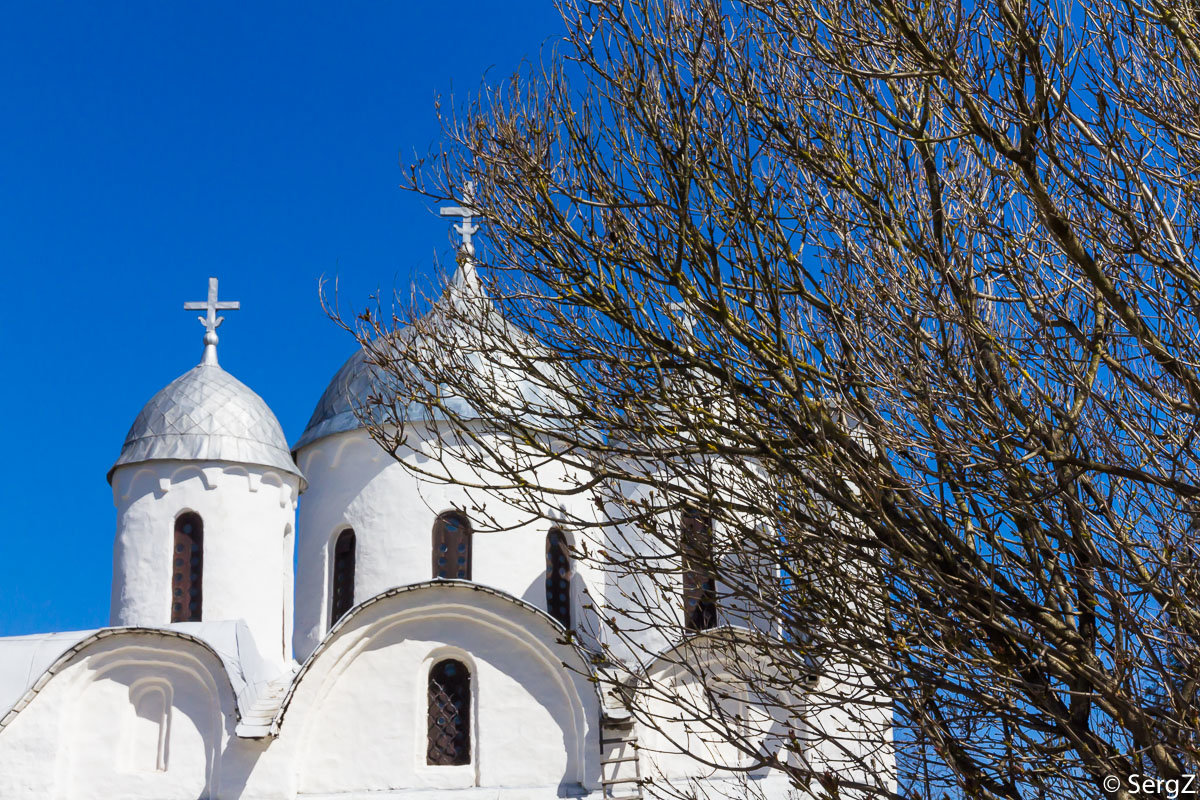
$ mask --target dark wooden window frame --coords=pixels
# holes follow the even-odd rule
[[[717,602],[713,558],[713,538],[711,518],[693,509],[686,509],[682,512],[680,544],[683,574],[683,608],[685,629],[693,631],[707,630],[716,626],[717,616]]]
[[[545,583],[547,612],[566,628],[571,628],[571,612],[572,598],[571,591],[572,565],[569,548],[565,534],[558,527],[549,529],[546,539],[546,570]]]
[[[469,518],[462,511],[453,510],[440,513],[434,523],[432,534],[432,578],[471,580],[472,566],[472,549],[473,529]]]
[[[203,540],[204,536],[203,521],[198,513],[190,511],[181,514],[175,519],[172,553],[171,622],[201,621],[203,612]]]
[[[471,763],[471,728],[472,700],[471,673],[466,664],[454,657],[439,660],[431,666],[428,676],[427,707],[427,764],[435,766],[459,766]]]
[[[356,537],[353,528],[345,528],[338,534],[333,547],[333,559],[330,588],[330,629],[354,606],[354,591],[356,560]]]

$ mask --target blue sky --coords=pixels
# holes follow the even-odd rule
[[[439,140],[434,98],[466,98],[485,80],[497,83],[560,36],[561,23],[549,0],[497,4],[466,0],[450,3],[384,2],[294,3],[133,2],[7,4],[0,25],[0,257],[5,301],[0,307],[0,356],[6,388],[0,395],[5,450],[0,488],[6,530],[0,537],[0,636],[107,625],[115,512],[105,476],[135,415],[158,389],[200,361],[203,329],[182,302],[204,299],[208,275],[219,276],[222,297],[243,303],[221,327],[221,364],[266,399],[294,443],[329,378],[353,349],[354,341],[325,318],[317,298],[319,276],[338,277],[343,300],[362,304],[375,289],[426,283],[451,253],[447,227],[423,199],[400,191],[401,159],[426,151]]]

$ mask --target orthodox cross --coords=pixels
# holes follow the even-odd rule
[[[474,187],[473,182],[469,181],[464,186],[464,198],[462,206],[448,207],[440,209],[440,215],[444,217],[458,217],[462,219],[462,223],[456,223],[454,227],[456,232],[462,236],[462,251],[468,256],[474,256],[474,247],[472,241],[472,235],[478,231],[478,226],[471,221],[475,218],[481,218],[477,210],[471,207],[474,195]]]
[[[184,310],[206,310],[206,316],[197,317],[206,330],[204,338],[205,346],[203,363],[215,365],[217,361],[216,356],[216,346],[219,340],[215,330],[223,323],[224,318],[216,315],[218,310],[240,310],[240,303],[236,301],[218,301],[218,278],[210,277],[208,283],[208,296],[206,301],[185,302]]]

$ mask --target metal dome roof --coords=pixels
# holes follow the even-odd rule
[[[159,460],[222,461],[269,467],[300,477],[302,491],[306,482],[291,457],[280,423],[262,398],[215,363],[202,363],[180,376],[157,393],[139,413],[127,435],[119,457],[108,474],[109,482],[116,468],[126,465]]]
[[[360,349],[351,356],[336,373],[323,393],[302,435],[292,449],[296,451],[324,437],[364,427],[359,416],[364,413],[372,414],[372,407],[364,401],[371,395],[378,392],[381,384],[377,367],[368,362],[366,350]],[[405,418],[411,420],[441,419],[445,416],[438,410],[432,412],[422,404],[414,402],[406,409]],[[466,402],[455,398],[448,398],[444,402],[456,416],[462,419],[472,418],[476,415]],[[405,327],[394,334],[409,339],[413,331]]]
[[[365,397],[369,394],[375,377],[372,369],[365,359],[365,351],[359,350],[352,355],[336,373],[323,393],[294,449],[298,450],[310,443],[324,437],[360,427],[354,408],[352,398]]]
[[[405,354],[426,354],[434,359],[448,344],[426,332],[444,317],[451,327],[461,330],[468,323],[488,336],[504,336],[509,341],[526,341],[531,348],[537,346],[534,340],[508,324],[484,291],[470,260],[460,264],[446,291],[422,319],[422,324],[399,328],[390,333],[391,342],[382,346],[385,352],[393,346]],[[292,448],[294,452],[324,437],[362,428],[361,414],[374,414],[377,422],[383,422],[383,410],[366,402],[371,395],[394,396],[403,388],[396,385],[397,376],[387,373],[369,361],[370,353],[361,348],[349,358],[337,372],[322,395],[302,435]],[[493,385],[525,400],[529,407],[542,406],[553,417],[557,402],[543,387],[498,361],[483,356],[479,361],[480,374]],[[402,418],[411,421],[436,421],[445,419],[445,412],[415,401],[403,409]],[[441,397],[441,405],[458,419],[476,419],[480,414],[461,397]],[[468,351],[479,350],[478,337],[464,334],[472,343],[463,346]],[[453,307],[456,313],[446,314]]]

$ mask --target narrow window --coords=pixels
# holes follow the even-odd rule
[[[330,627],[337,623],[346,612],[353,606],[356,550],[356,538],[353,530],[348,528],[338,535],[334,548],[330,614]]]
[[[431,765],[462,765],[470,763],[470,675],[464,664],[456,660],[443,660],[434,665],[429,674],[428,689],[428,734],[427,763]]]
[[[448,511],[439,515],[433,527],[432,573],[434,578],[471,580],[471,549],[472,529],[469,519],[459,511]]]
[[[681,549],[683,572],[683,594],[685,626],[688,630],[706,630],[716,625],[716,602],[715,579],[713,572],[713,544],[711,519],[687,508],[682,515]]]
[[[571,563],[566,538],[559,528],[552,528],[546,536],[546,576],[545,580],[547,611],[566,628],[571,627],[571,597],[570,593]]]
[[[189,511],[176,518],[174,533],[171,622],[198,621],[202,619],[203,524],[199,515]]]

